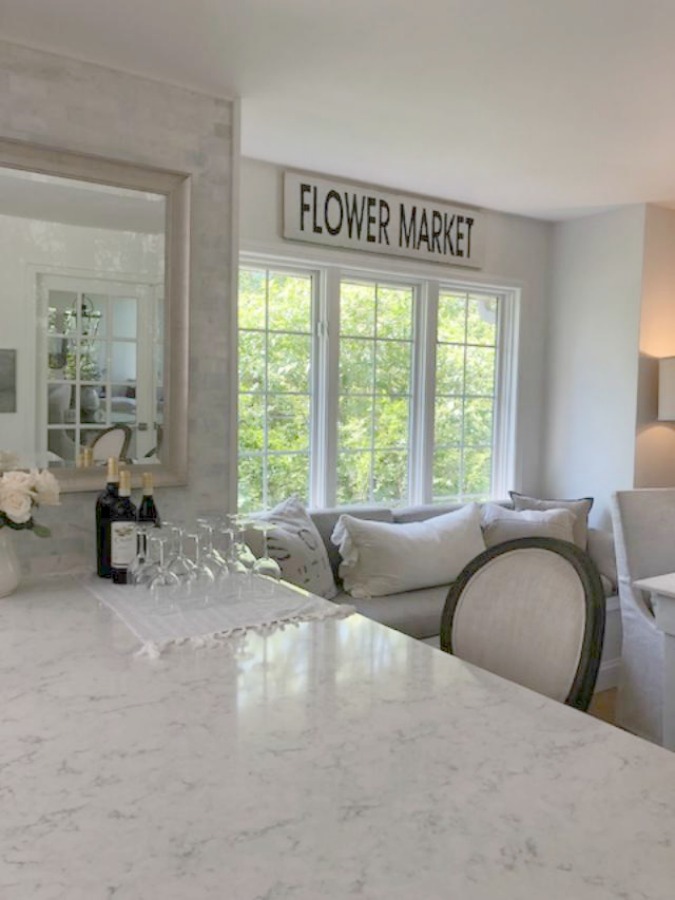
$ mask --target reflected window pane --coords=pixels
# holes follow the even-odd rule
[[[135,339],[137,335],[137,300],[134,298],[114,298],[113,303],[113,337]]]
[[[112,344],[111,365],[111,380],[117,382],[126,382],[135,381],[137,376],[137,346],[135,342],[121,343],[123,342],[115,342]]]

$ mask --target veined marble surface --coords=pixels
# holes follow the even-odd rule
[[[342,900],[611,900],[671,900],[675,893],[675,755],[504,681],[359,616],[292,627],[266,638],[249,637],[228,649],[177,649],[155,662],[135,656],[136,643],[126,628],[69,577],[28,584],[0,604],[0,895],[3,900]]]

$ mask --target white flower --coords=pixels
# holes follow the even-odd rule
[[[0,481],[0,511],[16,524],[24,524],[30,520],[33,502],[30,492],[30,485],[17,479],[8,477],[25,473],[12,472],[4,474]]]
[[[19,470],[4,472],[0,478],[0,487],[29,491],[34,488],[35,482],[36,472],[31,472]]]
[[[58,481],[52,473],[47,470],[33,472],[33,487],[35,491],[37,503],[41,505],[58,505],[60,488]]]

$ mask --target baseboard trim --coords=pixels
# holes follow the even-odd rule
[[[595,691],[598,692],[607,690],[618,687],[620,664],[620,658],[616,658],[605,661],[601,664],[596,684]]]

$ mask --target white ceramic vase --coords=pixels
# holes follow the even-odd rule
[[[18,586],[20,581],[20,565],[13,542],[13,537],[9,528],[5,526],[0,528],[0,597],[4,597],[14,592]]]

